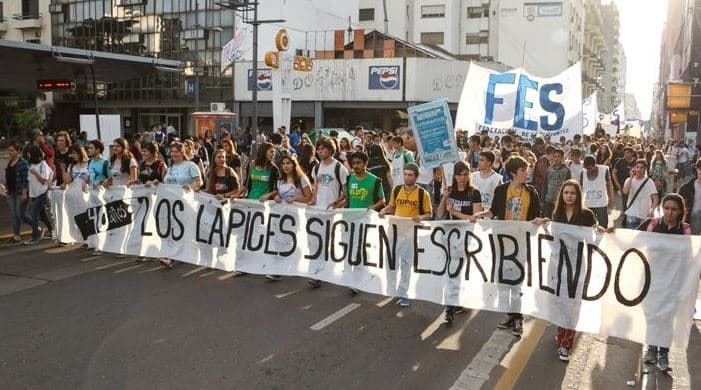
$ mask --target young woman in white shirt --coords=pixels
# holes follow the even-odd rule
[[[69,152],[72,162],[63,174],[63,183],[60,187],[65,190],[67,186],[76,181],[80,181],[84,184],[83,189],[87,191],[87,184],[89,181],[89,174],[88,165],[89,159],[86,151],[83,145],[79,143],[71,145]]]
[[[35,145],[30,145],[27,150],[30,164],[28,179],[28,194],[30,203],[24,216],[24,220],[32,227],[32,239],[24,242],[25,245],[37,244],[45,232],[38,226],[41,218],[44,223],[50,232],[52,228],[51,221],[41,212],[46,206],[47,199],[47,194],[53,172],[44,159],[44,154],[40,147]]]

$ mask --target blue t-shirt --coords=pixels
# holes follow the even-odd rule
[[[190,185],[194,184],[195,178],[200,177],[200,172],[197,165],[190,161],[184,161],[176,165],[169,166],[164,177],[163,182],[167,184]]]
[[[110,173],[111,167],[110,161],[104,157],[102,157],[98,160],[90,159],[88,164],[89,178],[89,183],[95,185],[100,184],[107,179]]]

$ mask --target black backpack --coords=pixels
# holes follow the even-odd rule
[[[337,160],[336,159],[336,164],[334,168],[334,173],[336,180],[339,184],[339,191],[338,195],[339,197],[342,193],[343,189],[341,185],[342,181],[341,180],[341,162]],[[312,170],[312,175],[315,179],[316,177],[321,163],[317,164],[317,166],[316,164]],[[348,177],[350,176],[349,174]]]

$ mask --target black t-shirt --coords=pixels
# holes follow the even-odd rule
[[[456,189],[452,189],[448,197],[447,202],[451,203],[453,209],[459,210],[459,212],[464,214],[471,215],[474,213],[473,209],[474,203],[481,203],[481,195],[478,189],[473,189],[460,191]]]
[[[235,170],[242,167],[240,166],[242,166],[240,158],[238,155],[232,155],[228,154],[227,157],[227,165]]]
[[[63,174],[67,171],[69,166],[73,164],[73,160],[70,156],[70,148],[64,153],[59,152],[61,151],[56,150],[56,155],[55,153],[54,161],[56,169],[56,177],[57,185],[63,184]]]
[[[233,175],[226,175],[224,176],[216,176],[214,186],[214,194],[225,194],[229,192],[233,191],[239,188],[239,183],[237,177]]]
[[[569,224],[579,226],[587,226],[592,227],[597,224],[596,218],[594,214],[591,210],[587,208],[583,208],[578,216],[573,216],[571,220],[567,220],[565,215],[560,217],[556,216],[553,217],[553,222],[557,222]]]
[[[622,187],[624,184],[626,179],[630,177],[630,172],[632,168],[633,168],[635,164],[635,159],[629,162],[624,159],[621,159],[616,163],[615,168],[617,172],[617,179]]]
[[[17,165],[19,160],[15,162],[15,165],[10,165],[11,163],[9,161],[6,170],[6,182],[7,192],[10,194],[14,194],[16,190]]]
[[[142,161],[139,165],[139,174],[138,178],[141,183],[145,183],[149,181],[156,181],[154,180],[162,181],[165,170],[164,163],[160,160],[156,160],[152,163],[147,165],[146,161]]]
[[[390,188],[389,179],[389,173],[391,168],[387,165],[386,161],[373,159],[369,161],[368,166],[368,171],[382,180],[383,190],[387,199],[391,193],[392,188]]]

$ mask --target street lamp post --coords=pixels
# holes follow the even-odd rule
[[[252,92],[252,106],[253,112],[251,124],[251,128],[257,128],[258,122],[258,93],[257,89],[258,55],[258,27],[260,24],[275,23],[283,23],[287,21],[283,19],[263,20],[258,20],[258,12],[259,0],[228,0],[228,1],[215,3],[221,7],[244,12],[243,22],[253,26],[252,59],[252,76],[254,80]],[[234,84],[233,79],[235,75],[232,64],[232,89]],[[249,17],[249,13],[252,13],[252,18]],[[234,11],[234,25],[235,23],[235,13]],[[235,26],[234,28],[234,37],[235,35]]]

